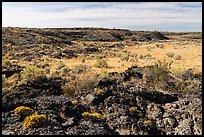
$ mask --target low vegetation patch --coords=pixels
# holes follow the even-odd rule
[[[21,84],[25,84],[29,81],[33,80],[40,76],[44,76],[45,74],[42,69],[39,68],[34,66],[27,66],[20,74],[20,79],[21,79],[19,83],[21,86]]]
[[[98,59],[97,61],[96,59],[96,63],[95,66],[99,68],[108,68],[108,64],[106,60],[104,59]]]
[[[23,122],[23,127],[26,128],[33,128],[39,126],[40,126],[46,122],[46,118],[47,119],[45,114],[43,114],[39,115],[35,113],[31,115],[26,117]]]
[[[102,119],[102,115],[98,113],[94,113],[84,112],[82,115],[82,116],[95,118],[100,119]]]
[[[181,55],[177,55],[173,58],[176,60],[181,60],[182,58],[182,56]]]
[[[167,52],[166,55],[171,58],[174,58],[175,54],[174,52]]]
[[[32,114],[33,110],[31,108],[24,106],[19,106],[21,107],[17,107],[14,111],[14,113],[18,118],[19,116],[19,118],[28,116]]]

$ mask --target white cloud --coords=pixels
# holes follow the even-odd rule
[[[202,27],[202,8],[201,3],[191,2],[193,3],[166,3],[158,2],[138,3],[134,2],[124,3],[78,3],[68,3],[6,3],[3,2],[2,15],[2,22],[3,26],[35,27],[93,27],[128,28],[128,26],[135,26],[136,29],[139,26],[144,28],[150,26],[166,26],[167,31],[175,31],[178,27],[182,25],[189,24],[200,26],[200,30],[194,30],[197,31],[201,31]],[[172,29],[168,30],[168,25]],[[187,29],[182,31],[188,31]]]

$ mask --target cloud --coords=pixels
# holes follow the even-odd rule
[[[164,31],[202,31],[202,3],[200,2],[158,2],[83,2],[44,2],[40,3],[34,2],[8,2],[10,3],[3,2],[2,9],[2,22],[3,26],[35,27],[67,27],[65,28],[74,27],[96,27],[119,28],[135,29],[139,30],[148,29],[148,28],[153,30],[157,28],[161,29]]]

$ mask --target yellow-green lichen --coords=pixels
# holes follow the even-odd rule
[[[72,102],[72,106],[73,104],[74,106],[78,104],[78,101],[77,100],[73,100]]]
[[[14,111],[14,114],[19,117],[25,117],[30,115],[34,112],[33,111],[31,108],[24,106],[19,106],[21,107],[17,107]]]
[[[153,122],[151,120],[148,120],[144,121],[144,126],[148,127],[152,127],[153,126]]]
[[[93,117],[98,119],[102,119],[102,115],[98,113],[93,113],[85,112],[81,115],[87,117]]]
[[[137,107],[130,107],[129,110],[131,112],[135,112],[137,109]]]
[[[39,115],[35,113],[31,115],[26,117],[23,122],[23,127],[26,128],[31,128],[39,126],[46,122],[46,118],[47,119],[45,114],[43,114]]]

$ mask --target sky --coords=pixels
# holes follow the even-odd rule
[[[134,30],[149,30],[170,31],[174,32],[197,31],[202,32],[202,2],[2,2],[2,27],[18,27],[41,28],[62,28],[85,27],[116,28]]]

